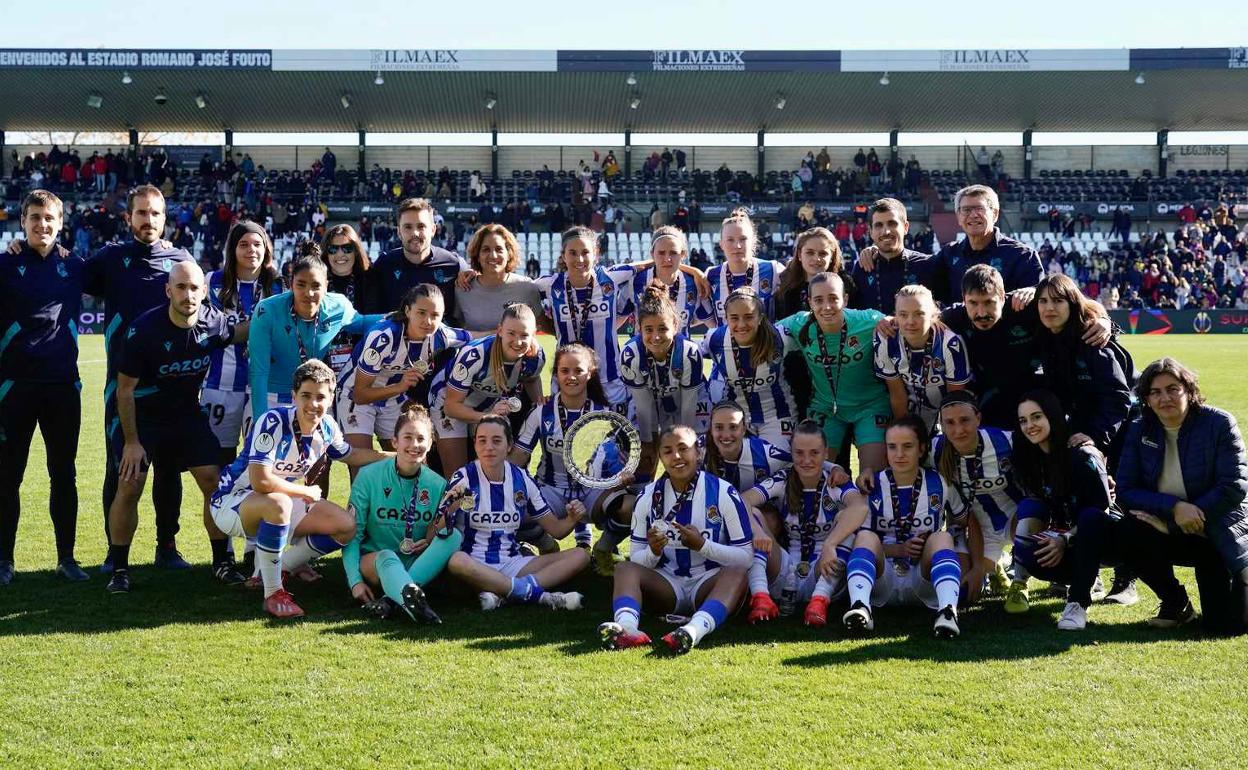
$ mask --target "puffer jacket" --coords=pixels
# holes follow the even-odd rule
[[[1179,431],[1178,446],[1183,479],[1189,502],[1201,509],[1206,516],[1206,532],[1231,570],[1236,571],[1248,568],[1248,453],[1234,417],[1226,411],[1205,405],[1191,407]],[[1165,456],[1165,431],[1159,420],[1150,411],[1128,426],[1116,479],[1119,504],[1125,509],[1140,509],[1156,515],[1173,526],[1173,507],[1178,498],[1157,491]]]

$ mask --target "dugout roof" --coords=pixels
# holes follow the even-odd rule
[[[728,132],[963,131],[1095,131],[1232,130],[1248,128],[1248,48],[1204,49],[855,51],[660,51],[274,50],[250,51],[49,49],[0,49],[0,128],[11,130],[168,130],[439,132],[571,132]],[[87,106],[92,95],[103,100],[99,108]],[[159,91],[168,98],[163,106],[153,99]]]

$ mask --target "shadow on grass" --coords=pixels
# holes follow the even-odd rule
[[[488,614],[479,610],[475,594],[439,581],[429,587],[429,601],[445,622],[438,626],[422,626],[402,617],[381,622],[364,614],[348,593],[340,560],[331,560],[321,566],[322,581],[289,586],[308,616],[302,621],[275,621],[262,614],[260,591],[217,585],[205,565],[180,573],[143,565],[133,568],[134,591],[126,596],[107,595],[105,578],[92,569],[89,583],[67,584],[49,570],[19,573],[13,584],[0,590],[0,637],[60,634],[101,634],[184,625],[211,626],[222,623],[260,623],[274,629],[300,623],[317,623],[321,633],[343,636],[359,635],[412,643],[463,643],[468,649],[495,652],[550,647],[572,657],[599,651],[596,626],[610,617],[611,583],[587,572],[563,588],[583,592],[585,610],[559,613],[540,606],[505,606]],[[990,659],[1016,660],[1061,654],[1073,647],[1107,644],[1136,644],[1199,638],[1198,624],[1176,631],[1156,631],[1137,621],[1125,622],[1123,608],[1097,605],[1091,612],[1089,628],[1082,632],[1059,632],[1053,627],[1063,604],[1057,600],[1037,601],[1026,616],[1005,615],[998,599],[966,610],[960,615],[961,638],[945,642],[932,638],[932,613],[921,607],[879,610],[874,638],[850,636],[838,622],[844,607],[832,608],[826,629],[806,628],[797,616],[755,626],[747,625],[741,612],[701,646],[756,645],[762,648],[790,644],[829,643],[829,648],[812,654],[780,659],[785,666],[818,667],[893,659],[960,662]],[[646,615],[642,625],[655,642],[673,627]],[[656,647],[650,656],[667,656]]]

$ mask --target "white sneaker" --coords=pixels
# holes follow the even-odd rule
[[[479,599],[482,611],[487,612],[495,610],[502,605],[502,600],[498,595],[491,592],[480,592]]]
[[[572,611],[581,609],[583,596],[578,592],[546,592],[539,598],[539,603],[556,610],[565,610]]]
[[[1087,622],[1087,616],[1086,609],[1078,603],[1074,602],[1067,602],[1061,616],[1057,622],[1057,628],[1060,630],[1082,630],[1086,628]]]
[[[938,638],[947,639],[956,638],[961,633],[957,623],[957,617],[956,610],[953,605],[949,605],[938,612],[933,628],[935,634]]]
[[[1107,593],[1105,586],[1100,575],[1098,574],[1090,590],[1090,595],[1091,601],[1096,602],[1100,601],[1106,597]]]

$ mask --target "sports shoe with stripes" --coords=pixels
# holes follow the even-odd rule
[[[645,646],[652,643],[651,638],[640,630],[633,632],[627,630],[617,622],[604,622],[598,628],[599,633],[604,649],[613,651]]]
[[[295,603],[291,594],[284,589],[280,589],[263,600],[263,609],[274,617],[281,619],[300,617],[306,613]]]

